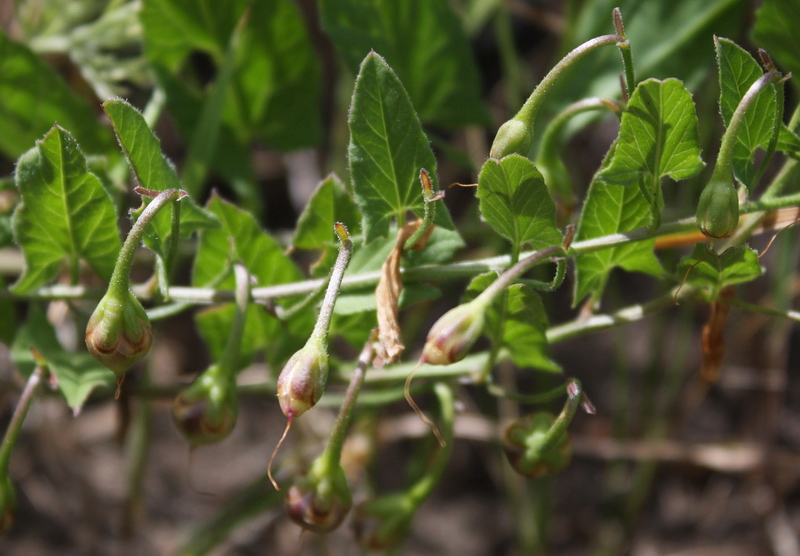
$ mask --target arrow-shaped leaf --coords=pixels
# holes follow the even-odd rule
[[[480,200],[480,210],[483,218],[499,233],[510,241],[518,250],[527,244],[536,249],[561,243],[562,237],[555,224],[555,206],[542,176],[531,161],[519,155],[511,155],[500,160],[490,159],[483,166],[480,174],[477,195]]]
[[[426,169],[435,183],[436,177],[436,161],[408,95],[394,72],[382,57],[372,51],[363,61],[354,90],[349,119],[350,134],[349,161],[355,197],[364,214],[365,243],[388,234],[392,218],[402,222],[407,211],[413,211],[422,216],[424,204],[419,177],[420,168]],[[454,229],[448,212],[441,203],[436,203],[436,223],[448,229]]]
[[[79,259],[85,259],[103,281],[110,278],[121,244],[118,233],[116,212],[112,201],[99,179],[88,170],[86,160],[74,138],[63,128],[56,126],[18,161],[15,179],[23,200],[15,212],[12,224],[17,243],[22,247],[27,266],[14,288],[15,293],[24,293],[44,284],[55,277],[64,260],[76,276]]]
[[[689,256],[683,257],[678,265],[677,273],[680,278],[686,276],[686,283],[695,287],[711,289],[711,298],[715,299],[723,288],[752,281],[762,275],[764,271],[758,261],[758,255],[756,251],[746,246],[737,246],[726,249],[721,255],[717,253],[706,243],[697,243]]]
[[[598,180],[609,185],[637,185],[650,206],[650,227],[655,229],[660,221],[660,213],[663,207],[661,184],[662,178],[667,177],[677,181],[693,176],[703,168],[697,136],[698,123],[691,95],[679,80],[671,79],[663,80],[649,79],[639,84],[635,90],[622,117],[619,138],[611,164],[599,174]]]

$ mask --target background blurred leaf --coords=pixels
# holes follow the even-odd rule
[[[71,131],[85,152],[95,154],[105,154],[112,146],[108,132],[98,125],[93,111],[88,103],[74,93],[52,68],[27,47],[11,40],[0,30],[0,151],[13,160],[26,151],[56,123]]]
[[[531,161],[519,155],[511,155],[500,160],[490,159],[483,165],[480,174],[477,195],[480,200],[480,211],[483,218],[500,234],[509,240],[517,251],[528,245],[535,249],[561,244],[562,237],[555,224],[555,206],[542,176]]]
[[[14,214],[13,225],[16,241],[24,251],[26,262],[24,273],[14,287],[16,293],[27,292],[55,278],[61,265],[66,261],[70,270],[76,279],[79,259],[85,259],[101,279],[109,281],[121,245],[117,224],[116,210],[109,195],[98,178],[88,170],[86,160],[74,138],[63,128],[55,125],[37,145],[19,159],[15,177],[22,199]]]
[[[489,121],[489,116],[481,100],[479,75],[459,17],[446,0],[320,0],[319,7],[323,25],[353,74],[358,73],[361,62],[371,50],[380,53],[397,73],[404,85],[422,121],[448,127],[472,124],[486,125]]]
[[[778,0],[764,0],[756,14],[755,26],[752,31],[752,37],[753,41],[768,51],[777,64],[781,65],[785,71],[793,74],[792,82],[796,85],[800,84],[800,35],[798,31],[800,27],[800,3],[794,1]]]
[[[146,52],[158,75],[176,77],[192,70],[191,63],[199,52],[208,56],[218,72],[236,24],[249,5],[249,10],[236,53],[236,67],[224,110],[223,121],[236,138],[246,143],[260,138],[276,149],[289,150],[316,144],[321,138],[320,103],[320,68],[303,20],[295,4],[290,0],[234,0],[230,2],[219,2],[215,0],[145,0],[141,14],[145,32]],[[172,86],[165,86],[169,103],[187,137],[192,137],[197,118],[183,119],[179,105],[184,101]],[[200,92],[205,84],[198,82],[195,88]]]
[[[293,236],[292,243],[296,248],[323,250],[336,243],[333,227],[335,222],[340,222],[346,225],[351,236],[360,234],[362,216],[355,202],[346,190],[343,183],[332,173],[319,184],[300,216]]]
[[[421,217],[424,205],[419,176],[420,169],[424,168],[429,172],[435,192],[437,188],[436,161],[410,100],[398,78],[382,57],[371,52],[364,60],[356,82],[349,118],[350,135],[349,162],[355,197],[364,215],[363,229],[367,243],[381,236],[387,236],[392,218],[403,222],[407,211],[413,211]],[[446,208],[440,203],[436,203],[435,223],[452,231],[453,225]]]

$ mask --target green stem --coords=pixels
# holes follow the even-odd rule
[[[404,250],[411,250],[417,243],[427,232],[434,222],[435,212],[435,202],[443,197],[443,193],[434,194],[432,190],[430,178],[426,170],[421,168],[420,175],[420,179],[422,183],[424,204],[424,211],[422,224],[415,231],[404,243]]]
[[[349,426],[364,378],[373,356],[376,334],[374,330],[369,339],[362,350],[357,365],[347,389],[345,396],[332,431],[323,457],[328,469],[332,469],[339,464],[342,450]]]
[[[12,416],[0,447],[0,477],[8,476],[10,460],[13,449],[16,444],[21,432],[23,424],[34,395],[45,375],[46,371],[43,365],[38,365],[31,374],[28,379]]]
[[[581,384],[577,379],[570,379],[567,383],[566,387],[568,395],[568,399],[559,415],[542,440],[539,446],[539,452],[544,453],[555,447],[562,439],[577,410],[581,404],[581,399],[583,395]]]
[[[445,445],[439,447],[436,458],[428,472],[410,488],[407,494],[415,507],[419,506],[429,495],[438,482],[448,462],[452,449],[454,437],[455,413],[455,400],[452,388],[448,383],[440,382],[433,387],[439,400],[442,413],[442,430],[444,435]]]
[[[210,368],[216,368],[221,375],[230,378],[235,376],[240,353],[248,305],[250,300],[250,274],[242,264],[236,262],[234,269],[236,284],[236,301],[234,318],[224,351],[218,365]]]
[[[624,41],[617,43],[621,53],[625,72],[627,94],[628,98],[632,95],[636,85],[634,68],[630,44],[625,33],[620,9],[618,7],[613,9],[613,18],[615,27],[617,34],[624,38]]]
[[[734,298],[728,299],[721,297],[717,299],[729,305],[756,313],[762,314],[770,316],[783,318],[795,321],[800,323],[800,311],[790,310],[783,310],[772,308],[750,303]]]
[[[522,274],[537,263],[563,252],[563,247],[559,245],[545,248],[535,252],[515,264],[501,275],[474,300],[489,305],[495,297]]]
[[[352,251],[352,241],[345,235],[344,237],[340,236],[342,243],[334,265],[316,323],[313,331],[308,342],[315,341],[327,346],[327,337],[335,304]]]
[[[130,288],[130,274],[134,258],[134,254],[140,243],[146,227],[160,210],[168,203],[179,200],[185,196],[185,192],[175,189],[168,189],[158,194],[147,206],[135,222],[126,239],[119,254],[109,285],[109,291],[114,290],[116,296],[123,296]]]
[[[731,175],[733,151],[747,111],[759,93],[768,85],[782,76],[777,72],[768,72],[762,76],[751,85],[738,104],[723,136],[713,172],[710,181],[719,180],[730,181]]]
[[[598,47],[625,42],[625,38],[615,34],[597,37],[585,42],[574,49],[555,65],[536,87],[515,117],[515,119],[524,121],[532,127],[536,113],[546,97],[547,92],[568,68],[584,56]]]

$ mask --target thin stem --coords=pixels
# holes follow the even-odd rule
[[[328,285],[315,326],[309,341],[326,342],[334,307],[352,251],[352,242],[345,232],[344,237],[340,236],[342,243],[330,277]]]
[[[605,35],[591,39],[580,45],[567,54],[541,81],[533,91],[514,119],[527,121],[532,127],[534,118],[548,91],[559,77],[573,64],[588,53],[601,46],[625,42],[625,38],[618,35]]]
[[[568,394],[568,399],[559,415],[544,437],[539,446],[540,453],[543,453],[556,446],[562,438],[581,403],[583,395],[582,388],[578,379],[570,379],[567,383],[566,387]]]
[[[455,418],[455,400],[452,387],[446,383],[440,382],[433,387],[439,400],[441,409],[442,429],[444,433],[445,444],[441,446],[431,467],[423,477],[409,489],[408,495],[416,507],[421,504],[437,484],[448,462],[453,445]]]
[[[120,251],[109,285],[109,290],[115,290],[117,295],[123,295],[130,287],[130,273],[134,258],[134,254],[140,243],[146,227],[160,210],[167,204],[173,201],[179,200],[185,196],[185,192],[175,189],[169,189],[159,193],[147,206],[143,211],[131,229]]]
[[[331,468],[340,461],[342,449],[348,429],[365,375],[373,356],[376,331],[373,332],[362,350],[357,365],[347,389],[346,393],[335,423],[331,432],[328,444],[325,450],[326,463]]]
[[[747,111],[759,93],[768,85],[782,76],[777,72],[768,72],[762,76],[751,85],[740,101],[723,136],[711,181],[715,179],[729,181],[731,177],[733,151]]]
[[[613,9],[613,18],[615,27],[617,34],[624,38],[625,40],[617,44],[620,50],[622,56],[625,73],[625,82],[628,97],[633,94],[636,85],[634,68],[630,44],[625,33],[620,9],[618,7]]]
[[[445,195],[441,192],[437,194],[433,193],[431,180],[429,175],[425,169],[420,169],[420,180],[422,184],[424,204],[424,211],[422,223],[406,241],[404,244],[404,250],[411,250],[427,232],[433,224],[436,211],[434,203]]]
[[[727,299],[723,297],[719,297],[718,300],[732,306],[753,312],[770,316],[783,318],[795,321],[800,323],[800,311],[790,310],[783,310],[772,308],[750,303],[734,298]]]
[[[0,476],[7,476],[9,469],[10,460],[13,449],[19,437],[26,416],[34,395],[46,373],[45,369],[42,365],[38,365],[31,374],[28,379],[12,416],[0,447]]]
[[[507,270],[496,280],[480,294],[476,300],[480,299],[485,303],[490,303],[495,296],[502,291],[522,274],[530,268],[536,263],[563,252],[563,247],[559,245],[545,248],[535,252],[515,264]]]
[[[242,264],[236,263],[234,268],[236,287],[236,302],[234,318],[224,351],[217,367],[224,376],[232,378],[236,373],[246,318],[247,310],[250,299],[250,274]]]

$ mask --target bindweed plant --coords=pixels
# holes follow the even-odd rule
[[[124,457],[125,504],[109,504],[120,520],[69,536],[71,544],[113,531],[135,552],[180,554],[233,553],[249,522],[261,530],[253,544],[276,553],[376,550],[419,554],[427,506],[491,490],[501,525],[476,542],[477,553],[521,553],[628,552],[638,540],[637,523],[650,493],[659,493],[655,463],[676,461],[722,473],[747,471],[765,477],[783,430],[775,418],[741,444],[753,458],[724,445],[736,431],[710,439],[683,431],[723,394],[735,369],[785,368],[797,263],[793,225],[800,209],[798,91],[800,10],[793,1],[767,0],[754,12],[744,0],[624,2],[620,9],[602,0],[570,2],[558,21],[561,55],[534,79],[525,78],[512,24],[535,3],[467,0],[235,0],[77,0],[63,12],[56,0],[19,0],[0,45],[0,216],[0,339],[7,348],[0,363],[0,402],[8,418],[0,458],[0,549],[36,534],[45,517],[45,491],[62,500],[76,492],[63,477],[42,490],[32,454],[63,449],[56,437],[106,408],[118,410],[113,453]],[[170,540],[142,549],[148,531],[177,496],[151,487],[160,469],[162,453],[220,454],[214,478],[235,474],[224,497],[206,500],[203,519],[174,510]],[[797,474],[762,482],[770,496],[755,554],[788,527],[785,504]],[[726,350],[725,336],[756,321],[771,340]],[[590,536],[569,519],[602,504]],[[478,63],[475,54],[486,35],[496,41],[497,61]],[[287,549],[282,531],[298,526],[313,540]],[[462,553],[459,542],[441,536],[434,546],[439,554]],[[776,462],[798,462],[790,432]],[[66,505],[56,521],[67,531],[77,516]],[[47,419],[47,407],[71,410],[65,419]],[[500,87],[487,87],[493,66],[501,66]],[[601,481],[592,460],[611,460]],[[646,368],[638,390],[634,367]],[[188,459],[181,482],[190,486]],[[161,429],[163,414],[176,426]]]

